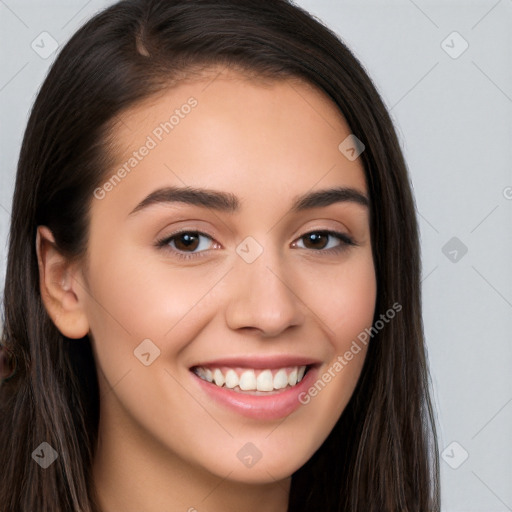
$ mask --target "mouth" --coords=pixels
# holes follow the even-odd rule
[[[198,392],[210,399],[220,407],[257,421],[270,421],[279,420],[297,411],[304,403],[299,399],[317,379],[322,363],[318,360],[298,356],[276,355],[278,356],[232,357],[206,362],[199,362],[189,368],[194,383]]]
[[[225,388],[240,393],[244,393],[256,395],[266,395],[279,393],[295,387],[302,381],[304,377],[313,365],[296,365],[294,366],[286,366],[279,368],[251,368],[220,366],[195,366],[190,369],[197,377],[220,388]]]

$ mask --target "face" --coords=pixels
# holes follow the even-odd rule
[[[122,115],[115,131],[118,164],[110,169],[92,201],[89,245],[80,295],[100,376],[101,435],[120,431],[127,443],[144,444],[146,456],[248,484],[286,478],[304,464],[321,445],[341,415],[357,383],[367,350],[364,345],[349,359],[345,356],[361,332],[372,325],[376,295],[376,281],[372,256],[366,186],[361,159],[348,160],[337,147],[352,132],[331,101],[311,86],[286,80],[264,83],[225,71],[191,83],[184,83]]]

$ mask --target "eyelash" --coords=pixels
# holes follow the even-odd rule
[[[213,238],[203,232],[191,230],[183,230],[161,239],[156,242],[155,246],[160,249],[172,251],[178,259],[188,260],[200,257],[203,257],[208,250],[205,250],[194,253],[181,252],[168,246],[170,242],[181,235],[186,234],[192,234],[206,237],[213,241]],[[332,236],[338,239],[341,243],[340,245],[334,248],[316,250],[311,248],[310,250],[315,252],[332,254],[336,255],[347,249],[347,246],[356,246],[357,244],[354,240],[345,234],[340,232],[329,230],[314,230],[302,235],[298,240],[302,239],[312,234],[319,234]]]

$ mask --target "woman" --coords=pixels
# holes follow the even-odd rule
[[[376,511],[439,511],[438,462],[421,320],[419,244],[414,206],[406,169],[393,126],[377,91],[357,60],[334,34],[298,7],[284,1],[127,0],[100,12],[74,35],[57,58],[35,102],[22,145],[14,197],[4,304],[5,324],[2,343],[15,371],[1,382],[1,466],[0,501],[4,510],[149,511],[163,510]]]

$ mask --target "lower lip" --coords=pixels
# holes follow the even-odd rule
[[[296,385],[283,391],[267,395],[254,395],[242,392],[234,391],[228,388],[218,386],[200,378],[192,372],[191,373],[194,378],[206,393],[215,401],[244,416],[255,419],[268,420],[273,420],[283,418],[289,415],[302,405],[298,397],[307,390],[315,380],[318,372],[318,367],[314,366],[307,372],[302,380]]]

